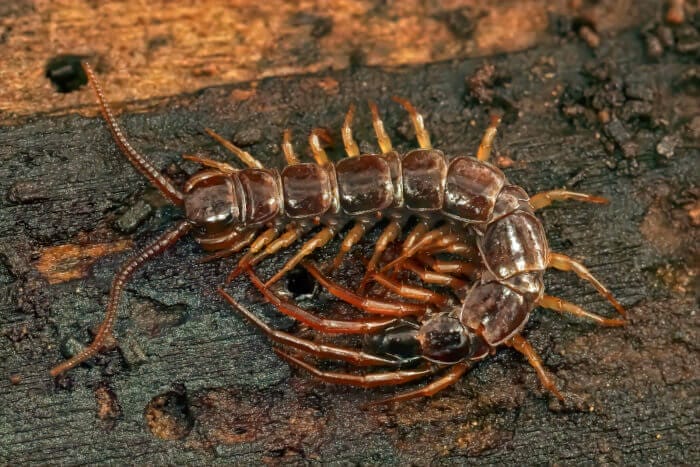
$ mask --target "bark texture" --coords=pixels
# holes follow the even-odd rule
[[[553,250],[583,260],[629,310],[630,326],[608,330],[567,316],[536,309],[525,331],[568,399],[564,405],[542,391],[531,367],[516,353],[506,349],[476,366],[457,385],[434,398],[363,411],[359,405],[391,393],[324,385],[280,362],[267,340],[215,294],[235,259],[200,265],[198,246],[189,238],[146,266],[128,286],[116,331],[120,346],[53,382],[47,369],[90,338],[90,331],[101,319],[113,273],[133,249],[144,245],[180,217],[121,157],[101,119],[76,115],[77,103],[93,100],[87,90],[72,93],[64,115],[6,116],[13,124],[0,128],[0,449],[1,463],[189,462],[390,463],[699,463],[698,255],[700,215],[700,137],[697,15],[672,28],[656,20],[661,7],[639,3],[648,22],[617,34],[603,34],[595,49],[566,27],[565,17],[547,20],[562,26],[530,50],[488,57],[459,59],[389,70],[359,65],[345,69],[219,86],[144,102],[118,117],[133,145],[179,182],[197,169],[180,154],[200,152],[225,161],[231,158],[201,130],[210,126],[274,168],[284,164],[279,146],[284,128],[292,128],[298,152],[308,158],[303,140],[313,126],[327,127],[337,143],[329,152],[341,157],[339,127],[350,102],[360,103],[354,132],[363,150],[377,150],[364,100],[378,101],[394,145],[404,150],[414,146],[410,121],[388,97],[406,96],[424,113],[434,146],[453,156],[474,152],[491,111],[504,113],[494,158],[512,180],[530,192],[564,187],[611,198],[607,207],[561,203],[540,212]],[[599,313],[613,312],[606,302],[573,274],[547,273],[547,291]],[[236,298],[277,328],[299,330],[262,301],[243,278],[229,288]],[[348,283],[356,282],[377,230],[351,254],[340,276]],[[104,76],[106,95],[124,97],[124,87],[145,85],[140,80],[116,81]],[[301,302],[326,314],[336,309],[323,292]],[[291,255],[291,250],[263,264],[258,271],[266,278]],[[316,256],[320,261],[334,253],[337,241]]]

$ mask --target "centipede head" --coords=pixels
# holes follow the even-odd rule
[[[240,215],[241,211],[235,185],[231,177],[215,170],[204,170],[194,175],[185,186],[185,195],[184,206],[186,218],[208,234],[216,234],[230,229],[235,223],[240,222]]]

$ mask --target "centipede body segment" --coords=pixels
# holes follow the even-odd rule
[[[435,374],[442,376],[423,388],[393,397],[394,401],[433,394],[457,381],[471,366],[504,344],[523,354],[537,372],[543,385],[557,396],[562,397],[543,369],[540,359],[520,333],[536,305],[590,319],[607,326],[623,325],[625,320],[601,317],[559,298],[545,295],[542,277],[548,267],[573,272],[594,286],[624,317],[624,309],[609,292],[583,265],[564,255],[549,251],[543,226],[533,213],[555,201],[568,199],[601,204],[605,198],[556,189],[529,197],[523,189],[509,183],[505,175],[488,161],[499,120],[494,116],[474,157],[448,158],[442,151],[433,148],[422,116],[408,100],[394,98],[409,113],[420,147],[403,154],[394,150],[374,102],[369,105],[381,153],[362,155],[352,135],[353,105],[347,113],[341,132],[348,157],[332,164],[320,143],[323,133],[313,129],[308,140],[315,162],[301,162],[295,154],[290,133],[285,130],[282,149],[287,165],[280,171],[263,167],[254,157],[207,128],[207,133],[229,150],[247,167],[242,169],[200,156],[184,156],[204,166],[179,189],[130,145],[119,128],[89,65],[83,64],[113,138],[126,157],[169,200],[184,210],[185,220],[167,232],[124,265],[114,280],[105,317],[92,343],[81,352],[50,370],[55,377],[97,354],[112,331],[123,285],[139,266],[176,243],[178,239],[191,232],[212,260],[247,250],[227,279],[227,283],[244,272],[267,300],[284,313],[324,334],[362,334],[379,341],[399,342],[414,350],[395,355],[380,345],[375,353],[312,342],[272,329],[220,288],[221,295],[281,347],[276,352],[290,363],[307,370],[324,381],[368,387],[401,384]],[[269,287],[300,263],[333,294],[374,317],[348,321],[323,319],[275,296]],[[344,257],[381,218],[387,219],[356,292],[342,287],[326,276],[341,265]],[[303,355],[340,360],[356,365],[388,366],[394,369],[366,374],[324,372],[304,359]],[[256,277],[254,265],[301,240],[305,241],[294,256],[265,282]],[[348,230],[334,260],[320,269],[305,259],[343,232]],[[412,301],[384,301],[365,296],[365,288],[373,281]],[[454,294],[399,282],[393,275],[393,271],[410,271],[426,284],[438,284]],[[383,252],[395,241],[402,241],[399,255],[389,263],[380,265]],[[408,218],[418,219],[414,227],[401,239]],[[415,369],[401,369],[408,361],[418,362]]]

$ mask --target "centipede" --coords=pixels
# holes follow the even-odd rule
[[[121,295],[128,280],[142,266],[190,233],[207,253],[206,262],[244,252],[218,291],[222,297],[275,343],[274,351],[284,360],[326,382],[362,387],[393,386],[429,377],[437,378],[422,387],[379,401],[385,403],[432,395],[455,383],[476,363],[505,345],[521,353],[535,370],[543,387],[563,399],[536,352],[521,333],[536,306],[585,318],[603,326],[621,326],[627,323],[625,309],[582,263],[549,249],[545,231],[535,212],[557,201],[572,200],[597,204],[608,203],[604,197],[557,189],[530,195],[522,188],[509,182],[503,172],[489,161],[500,118],[493,116],[474,156],[451,157],[433,147],[423,117],[407,99],[392,98],[407,112],[415,131],[418,147],[402,154],[394,149],[374,101],[368,103],[380,153],[363,155],[353,137],[354,104],[347,112],[340,132],[347,157],[332,163],[322,146],[323,132],[313,129],[307,139],[315,162],[301,162],[294,150],[290,130],[284,130],[281,148],[287,165],[281,170],[264,167],[256,158],[209,128],[204,131],[238,158],[245,169],[199,155],[182,156],[203,166],[180,189],[131,146],[119,126],[90,65],[81,64],[95,94],[102,115],[118,148],[137,170],[173,204],[183,209],[185,217],[122,265],[113,280],[104,317],[89,346],[50,369],[55,378],[98,354],[112,335]],[[361,335],[370,343],[367,350],[333,344],[321,344],[272,328],[225,291],[223,287],[240,275],[246,275],[261,294],[282,313],[324,335]],[[330,293],[368,315],[355,320],[322,318],[273,292],[271,286],[300,264]],[[572,272],[592,285],[614,308],[621,318],[600,316],[565,300],[545,294],[543,276],[548,268]],[[380,221],[384,223],[357,289],[351,290],[328,277],[342,265],[346,256]],[[265,282],[255,273],[255,265],[306,238],[297,252]],[[324,371],[307,358],[338,360],[356,366],[389,367],[365,374]],[[309,260],[310,255],[344,233],[337,255],[321,268]],[[366,292],[369,283],[377,283],[402,299],[371,298]],[[408,271],[417,275],[422,286],[398,281],[395,271]],[[383,265],[382,259],[389,246],[400,241],[400,253]],[[448,294],[429,287],[429,283],[448,289]],[[404,236],[409,218],[415,224]],[[443,259],[443,253],[458,259]]]

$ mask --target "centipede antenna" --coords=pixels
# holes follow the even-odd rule
[[[235,145],[221,136],[211,129],[205,128],[205,132],[216,141],[236,156],[247,166],[251,168],[261,169],[265,167],[255,158],[251,154]]]
[[[497,133],[497,128],[501,121],[501,117],[497,115],[493,115],[490,122],[489,126],[486,130],[483,136],[477,152],[477,159],[480,161],[486,161],[490,158],[490,154],[492,149],[494,139]]]
[[[119,299],[127,281],[136,271],[140,267],[149,260],[167,250],[191,230],[192,224],[188,221],[181,221],[179,224],[167,231],[145,248],[137,255],[123,265],[113,280],[106,312],[104,317],[91,344],[69,359],[61,363],[50,370],[51,376],[55,377],[91,358],[101,351],[108,337],[112,335],[112,330],[117,319]]]
[[[379,146],[383,154],[389,153],[392,149],[392,144],[390,139],[384,127],[383,121],[381,120],[377,106],[371,99],[368,103],[372,116],[372,121],[373,127],[377,136]]]
[[[355,157],[360,155],[359,149],[353,137],[352,130],[352,122],[354,115],[355,109],[355,105],[351,104],[345,118],[341,131],[344,144],[346,152],[349,157]]]
[[[92,69],[87,62],[82,62],[81,64],[90,84],[94,91],[103,117],[106,122],[115,142],[121,151],[137,170],[143,174],[163,195],[173,203],[177,205],[182,205],[184,201],[184,196],[182,192],[178,190],[170,179],[163,175],[143,156],[134,149],[127,140],[116,120],[110,107],[106,101],[103,90]]]
[[[424,118],[408,100],[393,95],[392,99],[403,107],[408,112],[413,124],[416,134],[417,139],[421,148],[428,149],[432,148],[429,134],[425,127]]]
[[[319,165],[325,165],[330,162],[327,155],[325,151],[322,147],[319,138],[319,134],[321,130],[317,129],[313,129],[309,136],[309,144],[311,148],[312,153],[315,160]]]
[[[285,128],[283,135],[283,142],[281,146],[285,157],[285,159],[288,165],[292,165],[297,164],[300,162],[295,153],[293,147],[291,139],[291,130]]]

